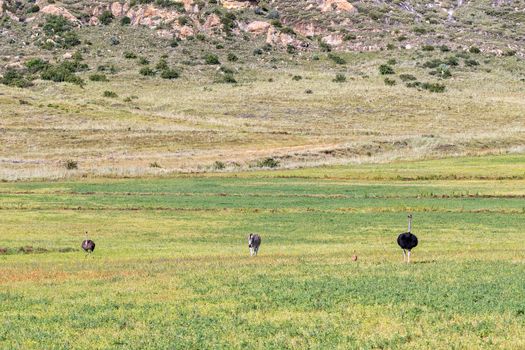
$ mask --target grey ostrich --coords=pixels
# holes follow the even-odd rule
[[[83,241],[81,246],[83,250],[87,253],[86,256],[86,257],[93,252],[95,248],[95,244],[94,241],[90,240],[88,237],[88,233],[86,230],[85,235],[85,240]]]

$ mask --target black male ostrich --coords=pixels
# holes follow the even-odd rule
[[[248,245],[250,249],[250,256],[256,256],[258,252],[261,242],[262,241],[260,235],[251,233],[248,238]]]
[[[408,217],[408,232],[402,233],[398,236],[397,241],[398,245],[403,249],[403,256],[404,260],[408,263],[410,262],[411,249],[415,248],[418,244],[418,240],[416,236],[411,233],[412,216],[411,213]]]
[[[83,250],[87,253],[86,256],[94,251],[95,247],[95,242],[89,239],[88,238],[88,234],[86,230],[85,235],[85,240],[83,241],[81,246]]]

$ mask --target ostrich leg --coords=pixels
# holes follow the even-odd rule
[[[403,250],[403,260],[405,263],[406,259],[406,252],[404,248]]]
[[[408,250],[408,255],[407,253],[408,259],[407,263],[410,263],[410,258],[411,252],[412,251]]]

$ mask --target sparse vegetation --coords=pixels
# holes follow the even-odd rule
[[[110,98],[117,98],[118,96],[115,92],[106,90],[106,91],[103,92],[103,97]]]
[[[108,80],[107,76],[104,74],[92,74],[89,76],[89,80],[91,81],[98,82],[107,82]]]
[[[140,69],[139,73],[144,76],[155,76],[156,74],[156,72],[148,66],[147,66]]]
[[[379,71],[381,75],[388,75],[395,74],[395,73],[394,69],[390,66],[386,64],[383,64],[379,66]]]
[[[209,65],[219,65],[220,63],[219,57],[215,54],[209,53],[203,57],[206,64]]]
[[[333,82],[339,83],[343,83],[346,82],[346,76],[344,74],[340,73],[338,73],[333,80]]]

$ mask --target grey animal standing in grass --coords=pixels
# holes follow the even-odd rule
[[[93,240],[88,239],[88,234],[86,230],[85,235],[85,240],[83,241],[81,246],[83,250],[87,253],[86,256],[86,258],[88,254],[93,253],[93,252],[95,248],[95,244]]]
[[[398,245],[403,249],[403,254],[404,262],[406,261],[408,264],[410,261],[411,249],[415,248],[418,244],[418,240],[416,236],[411,232],[412,224],[412,216],[411,213],[408,217],[408,232],[402,233],[398,236],[397,241]]]
[[[250,249],[250,256],[256,256],[258,252],[261,243],[261,239],[260,235],[256,234],[250,234],[248,240],[248,245]]]

